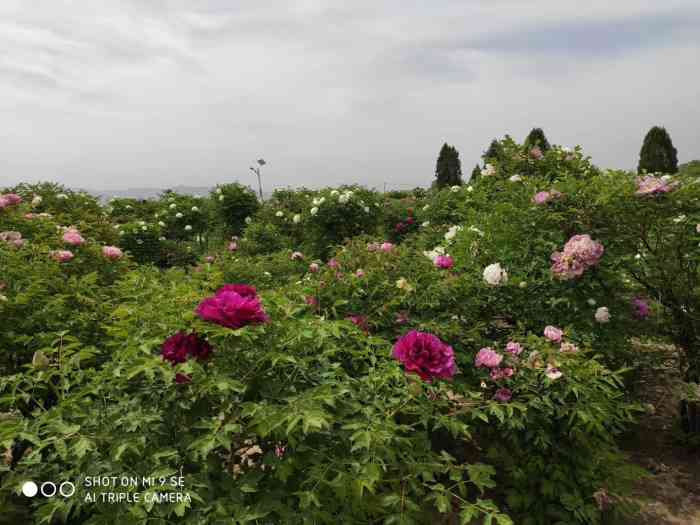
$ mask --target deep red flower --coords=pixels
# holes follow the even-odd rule
[[[161,349],[161,354],[164,360],[171,362],[173,365],[184,362],[191,357],[201,361],[206,359],[211,354],[212,349],[208,342],[202,339],[195,332],[188,334],[180,331],[167,338],[163,343]]]
[[[394,345],[392,355],[396,359],[402,362],[406,371],[416,373],[425,381],[430,382],[436,378],[451,379],[456,372],[456,367],[453,349],[433,334],[412,330],[399,339]]]
[[[265,313],[260,300],[255,293],[255,288],[248,285],[226,285],[217,291],[215,295],[201,301],[196,310],[196,314],[202,319],[232,329],[238,329],[248,325],[266,323],[270,317]]]

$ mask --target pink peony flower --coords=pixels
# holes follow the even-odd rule
[[[85,243],[85,240],[76,229],[70,228],[64,233],[63,237],[63,241],[68,244],[74,246],[79,246]]]
[[[501,379],[511,378],[514,374],[514,369],[509,367],[505,368],[492,368],[490,375],[492,380],[497,381]]]
[[[551,198],[551,197],[550,193],[546,191],[542,191],[535,194],[532,199],[534,203],[538,205],[542,205],[548,202]]]
[[[385,252],[386,253],[390,252],[394,249],[394,245],[392,243],[388,242],[383,242],[380,247],[381,251]]]
[[[212,353],[212,349],[208,342],[202,339],[194,332],[189,334],[179,331],[168,338],[164,341],[161,347],[161,355],[163,359],[172,363],[173,365],[184,362],[191,357],[201,361],[205,360]]]
[[[234,252],[238,250],[238,245],[236,241],[232,241],[228,243],[227,250],[230,252]]]
[[[557,368],[550,366],[552,365],[547,365],[547,367],[545,371],[545,375],[551,380],[555,380],[560,378],[563,375],[561,371]]]
[[[359,278],[363,278],[366,275],[364,271],[365,270],[359,269],[355,271],[355,276]]]
[[[499,388],[494,395],[494,399],[499,402],[507,402],[511,400],[512,398],[512,392],[510,389],[506,388]]]
[[[103,246],[102,249],[102,255],[107,258],[111,260],[117,260],[122,258],[123,254],[122,250],[117,247],[113,246]]]
[[[502,356],[489,347],[485,347],[480,349],[475,358],[475,367],[479,368],[480,367],[495,368],[499,366],[504,356]]]
[[[651,311],[649,305],[646,300],[640,297],[635,297],[632,301],[633,310],[633,314],[636,318],[641,320],[646,319],[650,315]]]
[[[522,345],[519,343],[511,341],[507,343],[505,351],[514,355],[519,355],[522,353],[523,349]]]
[[[562,342],[560,347],[560,351],[563,353],[575,353],[579,351],[578,347],[574,344],[569,342]]]
[[[227,285],[217,291],[215,295],[201,301],[196,310],[196,314],[202,319],[232,329],[238,329],[248,325],[261,324],[269,321],[269,317],[265,312],[257,295],[250,295],[250,291],[255,289],[247,285]]]
[[[540,160],[542,159],[544,155],[540,147],[538,146],[534,146],[530,151],[529,153],[532,158],[536,160]]]
[[[316,263],[311,263],[309,266],[309,272],[314,273],[318,273],[320,269],[320,266]]]
[[[22,197],[17,194],[13,193],[6,194],[0,195],[0,209],[2,209],[14,205],[20,204],[22,201]]]
[[[205,258],[205,262],[209,263],[213,263],[215,261],[215,257],[213,256],[206,256]]]
[[[50,256],[55,260],[62,263],[67,262],[74,258],[74,254],[67,250],[56,250],[50,252]]]
[[[437,268],[444,269],[451,269],[454,265],[454,261],[452,257],[448,255],[438,255],[435,259],[434,263]]]
[[[420,378],[427,382],[431,382],[435,378],[451,379],[456,372],[456,367],[453,349],[437,337],[428,333],[412,330],[400,338],[393,347],[392,356],[403,364],[406,371],[418,374]]]
[[[544,328],[544,336],[551,341],[557,343],[561,342],[563,334],[563,330],[553,326],[549,325]]]
[[[290,257],[291,260],[299,261],[304,259],[304,255],[300,252],[298,251],[296,251],[292,253]]]
[[[641,196],[656,195],[670,192],[676,189],[678,185],[678,182],[673,183],[661,177],[657,177],[649,175],[636,178],[637,188],[636,194]]]
[[[319,303],[317,298],[313,296],[308,295],[306,296],[305,297],[305,303],[310,306],[315,307],[317,307]]]
[[[563,252],[555,252],[551,255],[552,265],[551,270],[557,278],[564,280],[572,279],[581,276],[585,270],[593,266],[597,265],[604,252],[604,248],[602,244],[591,239],[589,235],[585,234],[583,235],[576,235],[570,238],[565,245]]]
[[[330,269],[336,270],[340,268],[340,263],[334,258],[333,258],[329,260],[327,264]]]
[[[9,245],[18,248],[22,247],[25,243],[21,233],[16,231],[7,231],[3,232],[0,232],[0,241],[4,242]]]

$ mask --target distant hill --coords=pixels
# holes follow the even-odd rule
[[[692,160],[692,161],[679,165],[679,172],[686,174],[690,174],[700,176],[700,160]]]

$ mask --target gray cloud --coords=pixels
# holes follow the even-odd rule
[[[682,159],[698,156],[697,56],[700,50],[696,0],[666,0],[663,5],[651,0],[589,0],[584,19],[576,3],[545,0],[438,1],[429,3],[323,0],[261,2],[257,0],[99,0],[78,4],[64,0],[41,1],[29,8],[25,2],[8,0],[0,5],[0,103],[2,150],[0,154],[0,185],[26,180],[53,179],[75,186],[94,187],[201,185],[236,179],[253,184],[247,168],[252,158],[267,157],[266,185],[315,185],[357,181],[371,186],[410,187],[431,182],[437,151],[444,140],[458,146],[467,173],[493,137],[509,133],[521,140],[533,125],[543,126],[552,142],[573,145],[580,142],[600,165],[633,168],[646,127],[661,123],[669,129]]]

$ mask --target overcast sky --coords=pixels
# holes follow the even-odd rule
[[[291,2],[260,0],[122,0],[44,1],[0,1],[0,186],[24,181],[53,180],[72,186],[99,189],[212,184],[235,180],[254,185],[250,162],[262,155],[268,162],[263,174],[265,186],[313,186],[353,183],[401,188],[430,184],[440,144],[446,141],[459,149],[466,175],[493,138],[508,133],[521,141],[533,126],[543,127],[550,142],[570,146],[580,144],[600,167],[635,168],[643,134],[655,123],[667,127],[683,161],[700,157],[700,2],[696,0],[429,0],[310,0]]]

